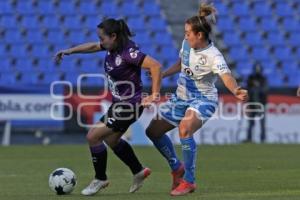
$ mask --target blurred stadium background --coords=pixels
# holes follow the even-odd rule
[[[0,0],[0,35],[1,39],[0,50],[0,116],[1,124],[2,142],[5,146],[11,143],[32,143],[83,142],[86,129],[78,125],[78,118],[84,124],[91,124],[100,116],[111,97],[99,98],[82,98],[77,95],[79,89],[82,94],[98,95],[105,84],[95,77],[85,77],[81,79],[82,88],[77,88],[77,79],[80,74],[103,73],[103,65],[104,53],[80,55],[74,55],[65,59],[60,66],[55,65],[52,59],[56,51],[85,42],[98,40],[94,28],[104,17],[124,18],[136,35],[133,39],[138,43],[143,51],[154,57],[162,63],[164,69],[170,66],[178,57],[178,51],[184,35],[183,27],[185,19],[197,13],[200,1],[190,0],[175,0],[171,3],[167,0],[91,0],[87,1],[79,0]],[[297,97],[297,90],[300,83],[300,15],[300,0],[231,0],[213,0],[214,4],[218,11],[218,23],[214,29],[213,40],[216,45],[222,52],[237,79],[244,85],[254,63],[260,62],[269,83],[269,103],[267,109],[267,115],[271,115],[267,124],[269,142],[281,143],[300,142],[300,132],[296,122],[300,116],[299,101]],[[207,125],[209,132],[219,132],[215,129],[223,129],[219,137],[221,141],[211,138],[206,141],[201,137],[198,142],[207,143],[237,143],[245,136],[246,128],[246,121],[233,120],[229,123],[223,120],[218,128]],[[219,90],[222,94],[220,100],[225,106],[222,112],[226,115],[238,114],[239,105],[227,93],[222,84],[218,83]],[[134,144],[148,144],[147,139],[141,136],[136,136],[135,132],[144,131],[137,128],[147,126],[144,124],[135,126],[134,130],[129,130]],[[174,91],[177,76],[163,79],[163,94]],[[146,92],[152,82],[144,71],[142,77]],[[50,95],[50,90],[58,96],[70,94],[69,97],[53,99]],[[66,81],[71,84],[59,82],[50,88],[52,81]],[[52,111],[56,118],[67,120],[54,120],[50,115]],[[92,105],[81,106],[84,102]],[[77,137],[68,137],[77,133]],[[65,135],[69,139],[62,139]],[[79,107],[81,112],[77,112]]]
[[[0,0],[0,141],[3,146],[19,145],[0,149],[0,199],[54,199],[47,187],[47,173],[58,167],[69,167],[75,171],[80,179],[78,187],[82,188],[92,175],[92,167],[89,162],[89,152],[84,144],[88,125],[98,120],[110,103],[111,95],[103,96],[103,81],[96,77],[83,77],[81,81],[82,87],[78,87],[77,80],[79,75],[104,73],[103,68],[104,53],[66,56],[61,65],[54,65],[53,58],[56,51],[85,42],[98,40],[95,30],[98,23],[106,17],[125,18],[129,26],[137,35],[132,39],[137,42],[143,51],[160,61],[165,69],[177,60],[179,50],[184,34],[184,20],[197,13],[200,1],[194,0],[61,0]],[[218,11],[218,21],[213,34],[213,42],[223,53],[236,78],[244,85],[254,63],[260,62],[269,83],[269,92],[266,116],[267,143],[286,144],[291,145],[259,145],[207,146],[201,150],[197,165],[202,173],[197,175],[200,190],[185,199],[196,199],[200,192],[201,199],[281,199],[299,199],[299,174],[299,146],[290,143],[300,143],[300,129],[299,125],[300,113],[300,57],[300,0],[212,0]],[[165,198],[169,187],[169,170],[162,159],[152,147],[135,147],[143,162],[153,168],[153,176],[140,193],[130,196],[126,193],[131,175],[122,163],[111,155],[109,162],[111,167],[109,172],[114,182],[111,189],[104,193],[106,199],[119,199],[123,198],[140,199]],[[238,144],[246,137],[247,123],[242,114],[244,107],[233,98],[219,81],[220,99],[220,118],[209,121],[195,137],[198,144]],[[133,145],[151,145],[143,133],[153,114],[153,110],[145,110],[141,120],[132,125],[125,136]],[[173,92],[176,85],[176,76],[163,79],[162,95]],[[142,78],[147,92],[151,83],[147,73],[143,72]],[[178,143],[177,130],[169,132],[173,142]],[[255,142],[259,143],[259,128],[255,127]],[[80,199],[78,188],[75,192],[71,199]],[[53,145],[46,148],[33,144]],[[67,146],[54,144],[71,144]]]

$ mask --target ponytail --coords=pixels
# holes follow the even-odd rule
[[[202,3],[200,6],[197,17],[196,15],[186,20],[186,23],[191,25],[192,27],[192,31],[195,33],[202,32],[204,33],[206,38],[210,41],[209,36],[212,30],[212,26],[216,24],[216,9],[211,5],[206,4]]]

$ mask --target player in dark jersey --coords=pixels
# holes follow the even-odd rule
[[[95,178],[81,193],[84,195],[92,195],[96,193],[101,189],[107,187],[109,183],[106,174],[107,152],[105,142],[113,151],[130,169],[133,174],[133,183],[128,192],[135,192],[141,187],[144,180],[151,172],[149,168],[143,167],[136,156],[131,146],[125,140],[121,139],[122,134],[126,131],[131,124],[136,121],[142,113],[145,106],[149,106],[159,96],[161,76],[160,63],[151,57],[141,52],[134,42],[130,40],[132,34],[124,20],[106,19],[97,26],[97,33],[101,42],[86,43],[64,50],[59,51],[55,56],[55,60],[59,62],[63,59],[64,55],[68,55],[78,53],[92,53],[100,51],[107,51],[105,59],[105,70],[108,83],[111,92],[113,96],[113,100],[112,104],[107,112],[94,127],[90,129],[87,135],[87,139],[89,144],[95,171]],[[142,99],[141,67],[142,68],[150,71],[152,79],[152,94]]]

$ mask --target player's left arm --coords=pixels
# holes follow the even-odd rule
[[[244,102],[248,100],[248,91],[244,89],[239,86],[238,85],[235,78],[233,77],[231,73],[223,73],[225,74],[221,74],[220,76],[224,84],[235,96],[235,97]]]
[[[147,55],[144,59],[141,66],[142,66],[143,69],[149,70],[151,75],[152,81],[152,93],[148,98],[150,99],[145,99],[147,102],[148,100],[151,102],[157,100],[158,96],[159,97],[161,82],[162,75],[161,68],[161,64],[156,60],[150,56]]]

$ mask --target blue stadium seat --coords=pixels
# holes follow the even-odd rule
[[[235,60],[238,61],[245,61],[249,59],[248,56],[248,54],[244,47],[240,46],[236,47],[234,47],[230,48],[229,53],[230,57]]]
[[[146,32],[139,32],[133,39],[137,44],[141,46],[144,45],[150,45],[152,43],[151,40],[150,35]]]
[[[8,72],[12,71],[13,68],[11,64],[11,60],[6,58],[7,59],[1,58],[2,59],[1,61],[1,65],[0,72]]]
[[[238,24],[241,31],[247,32],[248,31],[253,31],[253,32],[257,30],[258,28],[256,24],[252,18],[246,17],[242,17],[240,18],[239,19]]]
[[[220,18],[225,17],[227,17],[230,12],[229,11],[226,5],[224,5],[226,4],[220,1],[216,1],[215,3],[214,1],[214,5],[215,5],[218,12],[218,16],[220,16]]]
[[[51,57],[52,55],[48,52],[48,48],[46,48],[44,44],[33,44],[32,48],[31,55],[36,58],[42,58]]]
[[[159,5],[157,5],[154,1],[152,2],[144,2],[142,6],[142,9],[145,15],[150,16],[158,16],[162,15],[159,13],[161,12],[160,9]]]
[[[159,54],[156,55],[157,58],[159,58],[163,61],[173,60],[175,63],[179,56],[179,53],[177,49],[176,49],[172,46],[163,46]]]
[[[68,72],[67,74],[66,72],[65,80],[68,81],[73,85],[77,85],[77,80],[80,74],[79,72]]]
[[[80,29],[82,28],[82,24],[80,20],[79,16],[66,16],[63,22],[63,24],[64,28],[71,29]]]
[[[88,1],[80,1],[79,7],[78,9],[81,14],[88,15],[94,15],[98,14],[99,10],[98,10],[96,5],[92,2]]]
[[[290,32],[294,31],[296,32],[298,31],[299,33],[300,29],[300,25],[299,21],[298,21],[292,17],[287,17],[283,18],[283,25],[285,30]]]
[[[66,0],[60,0],[57,8],[56,9],[56,13],[57,11],[61,14],[66,16],[67,15],[74,15],[76,12],[76,8],[73,2],[74,1]]]
[[[31,0],[25,1],[19,1],[21,0],[17,1],[16,8],[15,12],[16,11],[18,13],[22,15],[31,15],[35,14],[35,11]]]
[[[248,16],[250,15],[249,8],[247,5],[247,2],[237,2],[239,3],[234,3],[232,9],[234,15],[241,16]]]
[[[141,18],[137,17],[139,18],[129,18],[127,21],[127,23],[131,31],[132,30],[134,32],[141,32],[145,30],[145,21]]]
[[[16,28],[16,24],[18,24],[16,19],[15,16],[16,15],[3,15],[1,16],[0,14],[0,27],[2,27],[6,29],[14,29]]]
[[[14,11],[14,10],[11,4],[11,1],[0,1],[0,13],[4,15],[13,15]]]
[[[223,35],[223,39],[225,43],[225,44],[231,47],[236,46],[240,46],[241,44],[241,39],[237,34],[236,32],[225,32],[223,33],[224,37]]]
[[[263,17],[265,18],[262,18],[260,23],[259,24],[260,29],[266,32],[270,32],[274,31],[275,32],[279,31],[278,26],[278,24],[271,18]]]
[[[276,67],[276,61],[275,63],[274,59],[271,58],[269,54],[269,58],[268,60],[264,60],[260,61],[261,66],[262,64],[263,74],[264,74],[268,76],[268,75],[273,72]]]
[[[28,16],[23,16],[22,19],[21,24],[23,28],[30,29],[38,29],[39,27],[39,23],[35,15],[31,16],[30,15]]]
[[[7,56],[6,49],[6,45],[4,43],[0,43],[0,57],[6,57]]]
[[[56,12],[56,8],[55,8],[53,3],[51,2],[53,1],[41,0],[39,1],[37,1],[37,10],[38,14],[43,15],[54,15]]]
[[[294,60],[293,59],[295,58],[292,55],[292,54],[290,49],[286,47],[284,48],[280,47],[276,47],[273,53],[276,58],[282,61]]]
[[[119,8],[119,12],[128,17],[139,17],[140,15],[140,8],[133,2],[124,2],[124,4],[123,2]]]
[[[3,85],[14,85],[15,83],[15,74],[14,74],[10,72],[3,72],[5,73],[0,73],[0,84]]]
[[[71,31],[68,37],[68,41],[73,44],[80,44],[86,42],[84,33],[80,31]]]
[[[236,67],[236,71],[238,75],[245,77],[249,75],[252,71],[253,63],[246,61],[248,62],[243,61],[239,61],[238,63],[237,61]]]
[[[257,47],[253,48],[252,52],[252,56],[254,60],[262,61],[265,60],[269,60],[269,52],[263,47]]]
[[[231,32],[233,31],[235,27],[233,21],[229,18],[219,18],[221,19],[217,20],[217,26],[221,31],[222,32],[231,31]]]
[[[30,73],[34,71],[35,69],[32,63],[32,60],[30,59],[22,58],[18,58],[16,64],[15,63],[14,67],[17,71],[22,72],[29,73],[30,76]]]
[[[285,45],[285,41],[283,36],[282,36],[280,32],[269,32],[267,35],[266,41],[267,41],[269,45],[276,46],[283,46]]]
[[[288,39],[289,44],[292,46],[300,47],[300,40],[299,33],[297,32],[291,32]]]
[[[59,81],[60,79],[60,75],[61,77],[60,73],[44,73],[43,72],[44,76],[42,80],[38,80],[38,84],[42,84],[49,85],[53,82],[55,81]]]
[[[276,15],[283,17],[292,17],[293,15],[293,10],[289,5],[288,3],[284,2],[279,2],[281,3],[276,3],[275,10]]]
[[[47,37],[47,41],[51,43],[65,43],[65,38],[63,33],[59,30],[50,30],[48,33]]]
[[[160,17],[151,17],[149,21],[148,22],[148,27],[149,27],[151,31],[166,31],[167,25],[166,21]]]
[[[274,71],[273,72],[269,74],[268,79],[269,85],[273,86],[274,87],[282,87],[283,85],[282,76],[283,75],[278,73],[280,72]]]
[[[21,57],[22,58],[28,58],[29,56],[28,52],[25,45],[21,44],[15,44],[11,46],[10,55],[11,56],[17,58]]]
[[[295,55],[297,58],[300,58],[300,48],[299,46],[296,50]]]
[[[156,44],[161,45],[171,45],[173,44],[173,40],[170,34],[167,33],[169,32],[156,32],[153,38],[153,40]]]
[[[5,36],[4,38],[6,42],[11,43],[24,43],[25,39],[24,38],[21,34],[19,30],[20,29],[9,29],[5,31]]]
[[[255,32],[247,32],[244,39],[248,45],[253,46],[261,46],[263,45],[263,41],[262,38],[259,33]]]
[[[33,43],[37,43],[42,44],[40,43],[45,43],[45,39],[39,29],[31,29],[33,30],[28,30],[26,36],[26,42]]]
[[[100,12],[102,15],[110,17],[114,17],[119,15],[117,7],[114,3],[113,1],[104,1],[101,5]]]
[[[268,18],[272,16],[272,11],[267,1],[254,1],[253,12],[254,16],[259,17],[268,17]]]
[[[61,27],[61,23],[58,20],[56,16],[57,15],[48,15],[44,16],[44,17],[42,21],[42,25],[44,28],[51,29],[57,29]]]
[[[104,16],[94,15],[89,15],[88,17],[87,15],[85,22],[84,21],[84,26],[91,30],[94,30],[95,31],[98,24],[102,21],[103,17]]]

